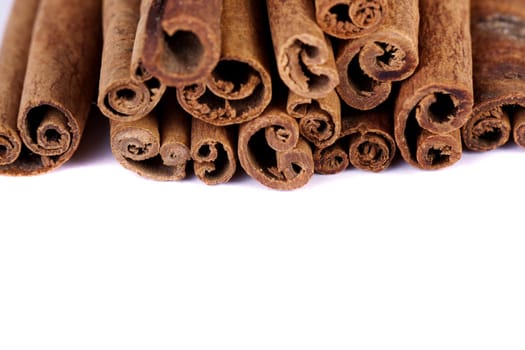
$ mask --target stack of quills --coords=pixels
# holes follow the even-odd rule
[[[207,185],[226,183],[241,170],[265,186],[283,191],[305,186],[315,173],[334,174],[351,166],[377,173],[388,168],[397,152],[411,166],[429,170],[451,166],[460,159],[464,147],[476,151],[489,151],[505,144],[512,137],[515,143],[525,145],[525,2],[513,0],[190,0],[14,0],[0,53],[0,173],[7,175],[37,175],[56,169],[70,159],[78,147],[88,118],[100,112],[109,119],[111,151],[123,167],[152,180],[182,180],[192,172]]]

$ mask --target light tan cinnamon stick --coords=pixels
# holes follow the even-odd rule
[[[418,0],[399,0],[388,2],[388,9],[385,21],[377,31],[373,33],[358,39],[341,42],[338,47],[336,57],[336,63],[340,78],[340,84],[337,88],[338,93],[347,105],[360,110],[371,110],[387,100],[390,95],[392,82],[406,79],[413,74],[419,62],[418,46],[419,12]]]
[[[335,37],[343,39],[351,39],[361,37],[369,34],[375,31],[383,22],[388,12],[392,10],[386,2],[397,3],[395,0],[315,0],[317,22],[323,31]]]
[[[334,143],[338,138],[341,132],[341,111],[340,100],[334,90],[324,98],[314,99],[298,95],[290,91],[288,96],[287,107],[288,114],[298,119],[299,123],[300,132],[302,136],[313,144],[316,148],[324,148]]]
[[[282,80],[290,90],[299,95],[311,98],[322,98],[328,95],[339,83],[339,79],[335,64],[335,61],[331,44],[315,21],[314,4],[309,0],[266,0],[274,50],[279,74]]]
[[[194,164],[194,171],[198,178],[206,184],[211,185],[221,184],[230,181],[237,169],[236,146],[236,141],[234,131],[226,127],[209,124],[195,118],[192,121],[191,146],[191,153]]]
[[[462,129],[462,136],[466,147],[471,150],[478,151],[488,151],[501,146],[509,140],[512,130],[515,142],[524,146],[523,109],[525,105],[525,58],[523,54],[525,50],[525,5],[522,1],[504,0],[493,1],[483,0],[472,1],[472,28],[474,72],[473,77],[474,81],[475,103],[473,110],[472,117]]]
[[[101,49],[101,0],[84,1],[78,0],[42,0],[39,9],[35,23],[17,124],[22,140],[27,147],[33,160],[33,153],[41,157],[33,162],[27,169],[28,175],[46,172],[58,167],[70,159],[78,147],[90,110],[95,93],[99,69]]]
[[[155,78],[150,76],[144,79],[144,72],[140,63],[132,63],[132,56],[135,51],[134,46],[140,14],[140,0],[130,0],[126,1],[114,0],[104,0],[103,8],[104,47],[103,49],[99,88],[98,105],[104,115],[111,119],[127,121],[133,121],[142,118],[153,110],[160,100],[165,91],[166,87]],[[137,56],[133,62],[141,61]],[[138,71],[139,78],[135,77]]]
[[[211,72],[217,63],[220,56],[221,46],[221,22],[222,0],[197,1],[189,0],[143,0],[140,16],[144,18],[146,29],[145,37],[140,37],[143,47],[143,62],[148,71],[169,86],[183,86],[204,80]]]
[[[296,120],[285,113],[285,108],[275,105],[270,107],[259,117],[240,126],[238,144],[238,152],[240,164],[247,174],[265,186],[280,190],[291,190],[304,186],[314,174],[314,165],[312,151],[307,142],[300,136],[299,127]]]
[[[272,96],[272,84],[271,80],[268,42],[269,34],[267,30],[268,26],[265,19],[266,13],[263,1],[224,0],[222,16],[222,48],[220,61],[206,81],[186,86],[177,90],[178,99],[182,107],[194,117],[215,125],[229,125],[241,123],[255,118],[262,113],[269,104]]]
[[[40,0],[28,0],[23,2],[17,1],[13,2],[9,19],[4,33],[4,37],[0,51],[0,167],[0,174],[18,175],[24,172],[23,164],[14,164],[19,157],[22,150],[22,144],[17,127],[17,118],[21,98],[34,22]]]

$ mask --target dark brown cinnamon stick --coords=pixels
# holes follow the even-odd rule
[[[302,136],[313,144],[318,148],[324,148],[334,143],[339,137],[341,130],[341,111],[340,100],[334,90],[325,97],[318,99],[313,99],[290,92],[288,96],[287,109],[288,114],[298,119],[300,131]]]
[[[144,19],[146,27],[146,37],[138,39],[146,39],[143,43],[143,58],[146,69],[164,83],[170,86],[183,86],[204,80],[211,72],[217,63],[221,53],[221,22],[222,0],[197,1],[187,0],[143,0],[141,14]]]
[[[314,174],[314,165],[312,151],[307,142],[300,136],[299,127],[296,120],[284,112],[284,108],[275,105],[270,107],[259,117],[240,126],[239,132],[238,149],[240,164],[247,174],[267,187],[280,190],[291,190],[304,186]]]
[[[387,100],[390,94],[392,82],[406,79],[413,74],[419,62],[418,45],[419,11],[418,0],[399,0],[388,2],[388,9],[385,21],[377,31],[361,38],[340,43],[336,55],[336,63],[340,78],[340,84],[337,88],[338,93],[348,106],[362,110],[370,110]]]
[[[206,122],[216,125],[228,125],[240,123],[250,120],[260,115],[270,102],[272,94],[272,86],[270,72],[270,61],[268,55],[268,26],[265,20],[266,12],[262,1],[224,0],[222,19],[222,47],[221,58],[218,64],[205,82],[189,85],[177,90],[179,102],[184,109],[193,116]]]
[[[504,0],[493,1],[483,0],[472,1],[472,30],[474,69],[474,81],[475,103],[472,117],[462,130],[463,141],[468,149],[476,151],[486,151],[494,149],[506,143],[510,136],[513,127],[514,140],[519,144],[523,144],[523,136],[521,136],[522,111],[525,106],[525,58],[523,54],[525,50],[525,5],[522,1]]]
[[[349,39],[361,37],[374,32],[383,22],[391,7],[387,6],[387,2],[398,2],[393,0],[315,0],[317,22],[322,29],[327,33],[335,37],[343,39]]]
[[[17,127],[17,118],[26,70],[30,44],[34,22],[37,12],[39,0],[28,0],[23,2],[19,1],[13,2],[10,16],[4,33],[4,37],[0,51],[0,167],[0,173],[16,175],[23,171],[21,164],[14,164],[19,157],[22,150],[22,144]]]
[[[132,64],[132,59],[140,12],[140,0],[130,0],[126,1],[114,0],[104,0],[103,12],[104,42],[99,88],[98,105],[104,115],[111,119],[127,121],[133,121],[141,118],[150,113],[160,100],[166,89],[165,85],[160,83],[156,78],[149,76],[145,80],[143,70],[140,65]],[[138,71],[140,79],[135,76]],[[135,58],[135,62],[139,60],[141,58]]]
[[[221,184],[230,181],[237,169],[236,148],[236,141],[234,131],[225,127],[219,126],[215,126],[194,118],[192,121],[191,146],[191,153],[194,164],[194,172],[200,180],[209,185]]]
[[[339,83],[339,79],[335,64],[335,61],[331,44],[315,21],[314,5],[311,0],[267,0],[267,4],[269,20],[277,66],[280,77],[290,90],[299,95],[311,98],[321,98],[327,96]]]
[[[30,164],[24,172],[34,174],[50,171],[58,167],[70,159],[78,147],[90,110],[95,92],[99,68],[101,48],[101,1],[61,0],[42,0],[35,23],[17,125],[24,143],[29,151]]]

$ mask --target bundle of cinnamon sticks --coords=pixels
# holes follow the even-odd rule
[[[512,0],[214,0],[204,1],[182,0],[29,0],[15,1],[0,52],[0,174],[31,175],[52,171],[68,161],[78,148],[89,114],[102,113],[109,121],[112,153],[124,167],[152,180],[182,180],[192,172],[203,182],[211,185],[225,183],[242,171],[265,186],[285,191],[304,186],[314,175],[339,173],[351,166],[376,173],[388,168],[398,153],[409,164],[422,169],[440,169],[458,162],[465,147],[477,151],[494,149],[506,143],[512,134],[516,144],[525,145],[525,4]]]

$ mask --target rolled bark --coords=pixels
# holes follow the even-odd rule
[[[336,63],[340,78],[340,84],[337,88],[337,92],[347,105],[360,110],[371,110],[387,100],[390,95],[392,82],[404,80],[413,74],[419,63],[418,43],[419,21],[419,9],[418,0],[400,0],[388,2],[387,17],[379,29],[373,33],[358,39],[341,42],[337,50]]]
[[[383,22],[391,9],[388,5],[398,1],[390,0],[315,0],[317,22],[323,31],[332,36],[342,39],[353,39],[367,35],[377,30]]]
[[[474,84],[475,102],[472,117],[462,129],[462,135],[465,146],[470,150],[479,151],[488,151],[504,145],[509,139],[513,128],[514,141],[519,144],[523,144],[522,128],[522,110],[525,106],[525,58],[523,54],[525,50],[525,35],[523,29],[525,25],[525,5],[522,1],[504,0],[493,1],[485,0],[472,1],[472,31],[474,70],[473,76]]]
[[[189,0],[142,0],[141,15],[144,19],[146,28],[146,36],[143,42],[143,61],[147,70],[167,85],[180,87],[202,81],[207,78],[219,60],[221,49],[221,22],[222,0],[197,1]]]
[[[285,112],[285,108],[275,105],[270,107],[258,118],[241,125],[239,129],[238,152],[240,164],[247,174],[265,186],[280,190],[291,190],[299,188],[305,185],[314,174],[314,162],[311,148],[305,140],[300,136],[299,127],[297,121]]]
[[[314,99],[298,95],[290,91],[288,96],[287,107],[287,114],[298,119],[300,132],[303,137],[310,142],[317,148],[324,148],[330,146],[338,139],[341,132],[341,111],[340,100],[334,90],[324,98]]]
[[[166,89],[165,85],[150,75],[145,80],[142,66],[138,62],[142,60],[137,56],[132,62],[132,55],[137,53],[134,48],[140,14],[140,0],[130,0],[126,1],[114,0],[104,0],[103,7],[103,18],[104,42],[99,87],[98,105],[103,114],[110,119],[126,121],[132,121],[140,119],[149,114],[159,102]]]
[[[267,30],[268,26],[265,20],[266,12],[264,6],[264,2],[239,0],[224,0],[222,16],[222,46],[221,57],[218,64],[205,82],[193,84],[177,89],[177,97],[182,107],[193,116],[208,123],[219,126],[238,124],[255,118],[262,113],[269,104],[272,97],[272,85],[270,73],[271,64],[268,54],[269,50],[268,43],[269,34]]]
[[[193,161],[195,174],[201,181],[208,185],[215,185],[225,183],[231,180],[237,169],[236,146],[235,134],[232,129],[226,127],[209,124],[194,118],[192,121],[191,146],[191,154]]]
[[[315,172],[324,175],[331,175],[339,173],[348,168],[350,164],[347,141],[345,138],[337,140],[334,144],[325,148],[316,148],[313,153]]]
[[[322,98],[328,95],[339,84],[339,80],[331,44],[315,21],[315,13],[314,4],[309,0],[266,0],[272,39],[279,74],[282,80],[290,90],[299,95],[311,98]]]
[[[42,0],[35,23],[17,124],[22,139],[28,150],[32,160],[26,172],[32,174],[47,172],[60,166],[70,159],[78,147],[95,96],[101,53],[101,0],[88,1],[74,0]],[[34,159],[37,154],[41,159]]]
[[[20,172],[24,172],[22,164],[15,164],[21,153],[23,145],[17,129],[17,119],[24,82],[33,27],[37,12],[39,0],[28,0],[23,2],[17,1],[13,2],[9,19],[4,32],[4,36],[0,52],[0,102],[0,173],[16,175]]]

